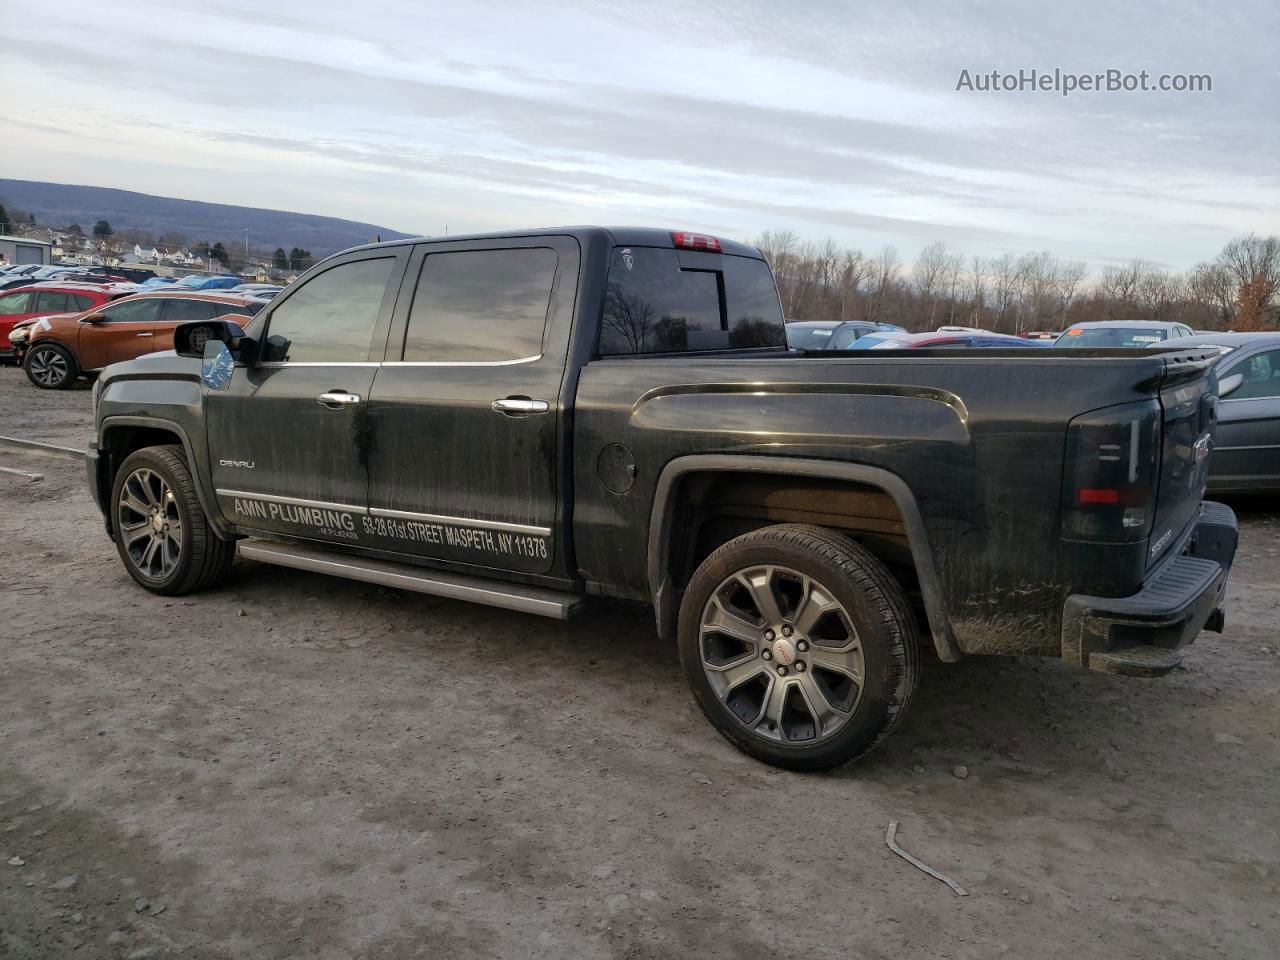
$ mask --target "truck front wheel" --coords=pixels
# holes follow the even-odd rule
[[[918,627],[899,583],[871,553],[847,537],[816,526],[787,524],[762,528],[729,541],[710,555],[693,574],[681,604],[678,634],[681,659],[699,705],[715,727],[740,750],[768,763],[796,770],[826,769],[860,757],[889,733],[905,711],[919,680]]]
[[[212,586],[224,577],[235,557],[235,541],[221,540],[210,527],[201,506],[189,468],[179,446],[158,446],[138,450],[127,457],[116,474],[112,489],[112,527],[119,555],[132,578],[148,590],[163,595],[179,595]]]

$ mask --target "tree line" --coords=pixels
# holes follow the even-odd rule
[[[1143,320],[1185,323],[1195,329],[1275,330],[1280,309],[1280,237],[1249,234],[1231,239],[1217,256],[1184,272],[1167,271],[1141,258],[1106,267],[1093,276],[1083,260],[1065,260],[1048,252],[968,258],[939,242],[929,244],[909,266],[891,245],[872,255],[834,243],[805,241],[790,230],[769,230],[755,241],[774,269],[785,317],[790,320],[864,320],[893,323],[914,331],[930,330],[944,324],[978,327],[999,332],[1060,331],[1072,323],[1103,320]]]

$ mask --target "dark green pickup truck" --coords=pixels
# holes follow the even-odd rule
[[[1231,510],[1202,500],[1216,417],[1214,351],[788,351],[773,275],[755,248],[699,235],[644,229],[578,228],[380,244],[348,251],[316,265],[242,329],[230,318],[179,326],[175,349],[107,368],[95,387],[96,438],[89,455],[89,482],[130,575],[150,591],[174,595],[217,584],[238,552],[246,558],[566,619],[591,595],[651,604],[661,634],[675,637],[692,690],[713,724],[742,749],[770,763],[809,770],[858,757],[892,729],[916,689],[923,648],[950,662],[966,654],[1052,654],[1093,670],[1148,676],[1170,671],[1201,628],[1222,629],[1222,598],[1238,535]]]

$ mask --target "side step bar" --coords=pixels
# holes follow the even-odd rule
[[[239,542],[239,552],[242,557],[268,563],[447,598],[462,600],[566,621],[580,609],[585,599],[576,594],[431,570],[410,565],[353,556],[297,545],[258,540],[247,540]]]

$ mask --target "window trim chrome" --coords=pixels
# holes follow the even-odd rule
[[[255,366],[262,368],[307,367],[378,367],[382,365],[379,361],[260,361]]]
[[[505,360],[491,361],[383,361],[382,366],[405,367],[443,367],[508,366],[525,364],[535,362],[543,359],[544,353],[532,356]]]

